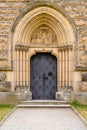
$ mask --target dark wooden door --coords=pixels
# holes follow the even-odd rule
[[[30,64],[30,87],[32,94],[32,98],[35,99],[55,99],[55,95],[57,90],[57,61],[55,56],[54,56],[49,53],[37,53],[37,54],[31,57]]]

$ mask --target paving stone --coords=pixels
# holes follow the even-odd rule
[[[17,108],[5,121],[1,126],[0,130],[87,130],[87,126],[85,124],[74,112],[71,108]]]

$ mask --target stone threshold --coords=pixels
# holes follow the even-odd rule
[[[58,108],[58,107],[60,108],[64,107],[62,108],[66,107],[64,108],[72,106],[69,104],[68,103],[67,101],[59,100],[34,100],[30,101],[21,101],[19,105],[17,106],[23,108],[23,107],[26,108]]]
[[[29,101],[20,101],[21,104],[31,103],[29,104],[33,103],[31,104],[35,103],[38,104],[36,103],[42,104],[46,104],[44,103],[51,104],[55,104],[66,103],[64,104],[69,103],[67,101],[63,100],[33,100]]]
[[[21,106],[21,104],[16,107],[21,108],[70,108],[72,106],[68,104],[64,104],[54,105],[32,105],[22,104]]]

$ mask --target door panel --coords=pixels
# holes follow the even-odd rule
[[[55,99],[55,94],[57,90],[57,61],[55,57],[49,53],[37,53],[36,55],[31,57],[30,64],[30,87],[32,94],[32,98],[35,99]]]

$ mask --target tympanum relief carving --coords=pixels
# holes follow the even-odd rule
[[[39,27],[32,33],[31,38],[31,43],[30,41],[31,45],[46,45],[57,44],[57,37],[55,33],[51,28],[46,25],[42,25]]]

